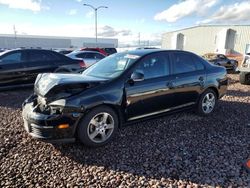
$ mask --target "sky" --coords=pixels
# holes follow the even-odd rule
[[[120,0],[42,0],[0,0],[0,34],[14,34],[14,25],[18,35],[19,34],[57,36],[86,37],[95,37],[95,24],[94,10],[82,4],[90,4],[95,7],[107,5],[108,9],[98,9],[98,37],[109,38],[118,38],[120,45],[132,45],[138,43],[140,32],[140,37],[141,43],[153,45],[160,44],[162,33],[188,27],[205,24],[250,24],[250,0],[175,0],[128,0],[124,1]]]

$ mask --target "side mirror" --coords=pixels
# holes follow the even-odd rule
[[[135,82],[143,81],[144,79],[144,74],[140,72],[133,72],[131,76],[131,80]]]

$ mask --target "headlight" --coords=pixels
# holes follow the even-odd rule
[[[38,96],[37,99],[37,103],[39,104],[46,105],[46,99],[40,96]]]
[[[51,110],[51,114],[58,114],[63,112],[66,102],[65,99],[60,99],[55,101],[54,101],[48,104],[48,106],[49,106]]]

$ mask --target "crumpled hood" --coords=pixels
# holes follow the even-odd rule
[[[83,91],[89,88],[95,87],[96,86],[107,81],[107,80],[99,78],[87,76],[84,76],[80,74],[68,74],[48,73],[44,73],[38,75],[35,82],[34,89],[36,94],[42,97],[49,98],[49,97],[54,98],[60,98],[70,96],[71,93],[72,95],[72,91],[74,92],[78,91],[78,93]]]

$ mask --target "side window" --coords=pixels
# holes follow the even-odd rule
[[[191,56],[191,55],[185,53],[179,52],[177,53],[173,53],[173,55],[174,73],[177,74],[189,72],[195,71],[196,69],[195,63],[194,62]]]
[[[86,53],[80,53],[76,55],[76,57],[81,58],[86,58]]]
[[[205,68],[204,64],[201,62],[204,61],[200,58],[193,55],[192,56],[192,57],[196,67],[196,70],[204,70]]]
[[[86,58],[93,59],[95,59],[95,53],[86,53]]]
[[[47,53],[40,51],[30,51],[29,54],[29,61],[33,62],[40,61],[49,61],[54,57],[51,57],[51,55]]]
[[[16,52],[14,53],[8,54],[6,55],[2,58],[1,59],[2,63],[7,64],[7,63],[9,64],[21,62],[21,52]]]
[[[161,53],[156,53],[145,57],[145,58],[141,61],[136,69],[136,71],[142,72],[144,74],[144,78],[147,79],[155,78],[169,75],[170,73],[170,62],[167,54]]]
[[[46,52],[45,52],[48,57],[49,60],[52,61],[60,60],[61,58],[61,56],[59,56],[60,54],[59,55],[55,53],[48,51]]]
[[[102,59],[106,56],[104,56],[98,53],[96,53],[95,56],[96,59]]]

